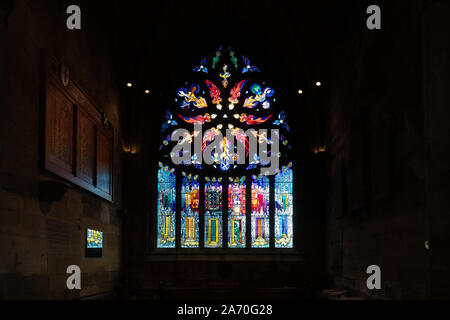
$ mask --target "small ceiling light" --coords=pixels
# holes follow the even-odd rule
[[[217,104],[217,108],[218,110],[222,110],[222,105],[221,104]]]
[[[150,93],[150,90],[146,89],[148,90],[145,90],[145,93],[148,94]]]
[[[127,87],[131,88],[133,86],[131,82],[128,82],[127,85]]]
[[[240,119],[240,115],[238,114],[234,114],[234,118],[236,119]]]
[[[323,84],[319,81],[317,83],[316,81],[316,86],[319,87]]]
[[[302,95],[303,94],[303,90],[299,90],[298,93],[298,94]]]
[[[233,129],[235,127],[231,124],[229,124],[228,127],[229,129]]]
[[[229,110],[233,110],[234,109],[234,105],[232,102],[229,106]]]
[[[217,116],[217,114],[212,114],[211,117],[213,119],[215,119]]]

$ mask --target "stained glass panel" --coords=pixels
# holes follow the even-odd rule
[[[174,174],[174,169],[170,169],[168,166],[164,167],[160,162],[160,169],[158,172],[158,190],[157,213],[157,248],[175,248],[175,238],[176,240],[175,225],[176,199],[176,178]]]
[[[244,177],[240,179],[238,178],[234,179],[230,178],[230,183],[228,189],[228,248],[246,248],[246,190],[245,177]]]
[[[223,230],[222,211],[222,184],[221,186],[222,178],[217,179],[215,178],[210,179],[206,176],[205,195],[205,235],[204,244],[206,248],[218,248],[222,247]]]
[[[283,167],[280,173],[277,174],[275,178],[275,248],[293,248],[293,173],[290,168],[291,164],[287,167]]]
[[[198,176],[192,177],[192,175],[187,175],[183,173],[181,196],[181,248],[197,248],[199,245],[199,187]]]
[[[268,248],[270,244],[269,238],[270,234],[269,202],[270,192],[269,180],[266,176],[263,175],[259,176],[253,176],[253,180],[251,194],[251,224],[252,248]]]

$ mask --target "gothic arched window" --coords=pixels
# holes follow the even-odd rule
[[[158,173],[158,182],[156,228],[156,248],[206,249],[223,248],[235,249],[268,248],[293,248],[293,238],[294,204],[292,163],[289,158],[289,153],[292,148],[287,138],[290,130],[285,113],[279,108],[275,90],[261,78],[262,72],[245,56],[238,57],[233,50],[220,48],[211,59],[204,58],[194,67],[191,82],[186,82],[174,92],[174,97],[165,115],[161,132],[162,136],[160,166]]]

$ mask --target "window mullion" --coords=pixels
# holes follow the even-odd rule
[[[202,249],[204,248],[205,230],[205,181],[204,177],[200,177],[199,196],[199,244],[199,248]]]
[[[229,189],[228,191],[229,185],[225,178],[222,183],[222,216],[223,222],[222,233],[223,239],[222,243],[222,247],[225,251],[228,247],[228,195]]]
[[[274,176],[270,176],[269,179],[269,199],[270,199],[269,203],[270,233],[270,248],[274,250],[275,244],[275,240],[274,242],[275,236],[275,181]]]
[[[246,247],[247,249],[251,249],[251,244],[252,240],[251,233],[251,229],[253,226],[251,225],[252,221],[251,216],[252,212],[251,211],[251,200],[252,202],[251,195],[251,190],[252,184],[250,178],[251,177],[246,177],[246,209],[246,239]]]
[[[182,182],[181,171],[177,169],[176,176],[176,250],[180,250],[181,246],[181,210]]]

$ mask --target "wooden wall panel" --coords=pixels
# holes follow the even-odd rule
[[[71,80],[64,86],[59,73],[60,65],[53,59],[44,53],[45,113],[45,128],[44,157],[45,169],[109,201],[113,201],[113,183],[114,169],[113,164],[114,136],[114,129],[109,121],[105,121],[104,116],[98,110],[80,87]]]
[[[112,179],[111,172],[112,156],[112,152],[111,139],[104,134],[103,132],[99,132],[98,137],[98,149],[97,172],[97,180],[98,182],[97,187],[101,190],[107,193],[111,193]]]
[[[96,127],[94,123],[86,114],[82,109],[78,108],[77,117],[77,144],[78,142],[77,150],[76,175],[89,184],[95,186],[96,184],[96,131]]]
[[[47,140],[46,149],[46,158],[49,164],[60,170],[71,172],[73,164],[73,133],[74,111],[74,106],[71,100],[53,86],[49,86],[47,92],[46,135]]]

